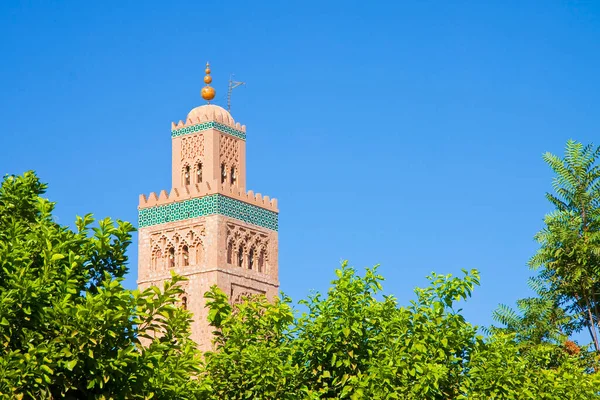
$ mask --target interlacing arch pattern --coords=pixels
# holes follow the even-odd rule
[[[202,183],[202,168],[204,157],[204,135],[194,135],[194,136],[182,138],[181,147],[182,175],[182,184],[185,186],[195,184]]]
[[[219,144],[222,181],[223,183],[227,182],[233,186],[236,182],[236,174],[239,173],[239,145],[238,140],[226,135],[221,135]]]
[[[191,136],[182,138],[181,147],[181,161],[191,160],[196,159],[200,159],[204,157],[204,135],[195,135]]]
[[[257,271],[263,273],[267,273],[268,263],[268,252],[269,244],[267,235],[261,232],[232,224],[228,224],[227,229],[227,247],[226,251],[227,257],[227,264],[233,266]]]
[[[202,238],[205,234],[204,227],[195,227],[191,229],[186,229],[176,232],[163,232],[154,234],[151,238],[151,246],[152,250],[151,257],[151,271],[158,272],[180,267],[184,267],[201,264],[204,260],[204,243]]]
[[[248,291],[243,291],[245,292],[238,293],[235,297],[232,302],[232,304],[240,304],[245,300],[249,300],[259,295],[260,294]]]

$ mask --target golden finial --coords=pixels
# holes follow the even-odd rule
[[[201,93],[202,98],[206,100],[210,105],[210,101],[214,99],[216,92],[214,88],[209,85],[212,81],[212,77],[210,75],[211,72],[209,63],[207,62],[205,71],[206,75],[204,78],[204,83],[205,81],[206,86],[202,88]]]

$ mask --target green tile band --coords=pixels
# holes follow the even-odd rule
[[[163,205],[140,209],[138,222],[140,228],[198,217],[217,214],[237,219],[247,223],[252,224],[276,231],[278,230],[278,213],[264,209],[260,207],[218,194],[211,195]]]
[[[212,121],[181,128],[172,130],[171,132],[173,138],[180,136],[199,132],[210,129],[215,129],[219,131],[233,136],[244,140],[246,139],[246,135],[243,131],[235,129],[223,124]]]

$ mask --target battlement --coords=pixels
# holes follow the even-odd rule
[[[278,213],[277,202],[277,198],[270,199],[269,196],[264,196],[260,193],[255,194],[252,190],[246,191],[245,189],[221,184],[212,188],[208,181],[203,183],[186,186],[183,190],[174,188],[168,193],[164,190],[160,191],[158,195],[153,191],[146,197],[143,193],[139,197],[139,204],[138,209],[160,206],[173,203],[214,194],[220,194],[273,212]]]
[[[195,117],[193,121],[192,118],[188,118],[186,122],[180,119],[178,123],[172,122],[171,125],[171,129],[174,130],[183,128],[191,126],[205,122],[212,122],[210,121],[221,123],[244,133],[246,132],[246,126],[234,121],[233,118],[229,119],[220,114],[211,117],[207,116],[205,118]]]

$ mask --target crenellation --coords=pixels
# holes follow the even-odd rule
[[[217,190],[212,190],[208,181],[203,183],[186,186],[179,190],[173,187],[169,193],[162,189],[157,197],[156,192],[152,192],[147,196],[140,194],[138,208],[146,208],[163,205],[194,198],[202,197],[214,194],[219,194],[239,200],[252,205],[267,209],[274,212],[278,212],[276,198],[271,199],[268,195],[262,196],[262,193],[255,193],[251,190],[246,191],[241,188],[233,187],[229,185],[219,185]]]
[[[160,202],[166,202],[169,198],[169,196],[165,190],[161,190],[159,195],[158,200]]]

